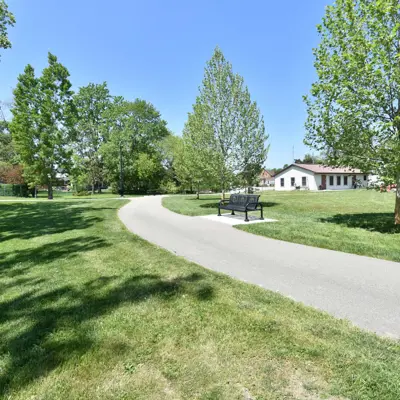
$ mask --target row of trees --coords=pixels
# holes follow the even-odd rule
[[[252,101],[241,76],[233,73],[231,66],[218,47],[206,67],[204,79],[198,96],[186,123],[182,137],[173,136],[168,130],[165,122],[153,105],[143,100],[128,101],[121,97],[111,96],[106,83],[98,84],[91,83],[74,94],[68,69],[57,61],[57,57],[49,53],[47,66],[39,77],[36,73],[30,64],[19,77],[11,110],[13,118],[10,123],[4,121],[0,127],[0,164],[3,180],[15,180],[18,173],[30,187],[45,184],[48,188],[48,198],[53,198],[53,186],[66,174],[76,187],[90,186],[93,193],[107,182],[122,195],[127,191],[145,191],[162,187],[168,191],[196,189],[198,194],[201,188],[218,188],[223,192],[233,185],[252,185],[256,180],[267,157],[266,136],[263,119],[256,103]],[[0,0],[0,48],[10,48],[11,44],[7,36],[7,28],[15,23],[14,16],[10,13],[4,0]]]
[[[13,118],[10,123],[3,121],[0,127],[0,168],[3,181],[24,180],[29,186],[44,185],[48,186],[48,198],[53,198],[53,187],[59,180],[67,175],[75,187],[91,186],[91,191],[100,190],[106,181],[123,196],[125,191],[145,191],[162,187],[168,191],[196,189],[198,194],[201,188],[219,188],[224,195],[226,189],[234,185],[251,185],[255,183],[267,156],[266,135],[262,117],[256,103],[251,100],[248,88],[244,85],[243,78],[232,71],[232,67],[218,47],[206,67],[204,79],[198,96],[186,123],[182,137],[173,136],[168,130],[165,122],[153,105],[143,100],[128,101],[121,97],[111,96],[106,83],[98,84],[91,83],[74,94],[67,70],[52,53],[48,54],[48,65],[39,77],[36,73],[30,64],[19,77],[11,110]],[[7,36],[7,28],[15,23],[14,16],[9,12],[4,0],[0,0],[0,48],[10,48],[11,44]]]
[[[22,164],[25,182],[30,186],[47,185],[49,199],[53,198],[53,187],[67,174],[73,186],[84,188],[90,185],[92,193],[108,183],[122,195],[126,192],[145,192],[162,189],[168,191],[184,190],[219,189],[223,192],[233,185],[252,185],[257,178],[267,155],[266,138],[263,119],[255,102],[251,101],[249,91],[244,85],[242,77],[232,72],[232,67],[217,47],[206,67],[202,87],[186,123],[182,137],[174,136],[170,133],[165,122],[152,104],[143,100],[128,101],[121,97],[111,95],[106,83],[98,84],[91,83],[74,93],[67,68],[61,64],[53,54],[48,54],[48,65],[38,77],[30,64],[18,78],[11,109],[12,119],[10,123],[4,122],[0,138],[4,143],[0,157],[10,165],[9,170],[17,170],[11,165]]]
[[[93,193],[96,187],[100,190],[104,182],[111,182],[115,188],[119,185],[121,196],[126,189],[133,191],[148,190],[152,184],[158,185],[163,176],[161,161],[162,154],[160,142],[170,134],[164,121],[153,105],[143,100],[128,101],[120,97],[111,96],[106,84],[90,84],[85,87],[81,87],[77,93],[73,93],[68,71],[53,54],[48,55],[48,65],[40,76],[36,76],[33,67],[28,65],[18,79],[18,84],[14,91],[14,102],[11,110],[13,117],[9,126],[16,152],[23,167],[25,181],[31,186],[44,185],[48,186],[48,197],[52,198],[53,185],[63,176],[67,174],[75,186],[85,187],[90,184]],[[124,176],[120,175],[123,170]]]

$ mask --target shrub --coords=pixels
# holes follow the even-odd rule
[[[29,196],[29,192],[28,187],[26,184],[0,184],[0,196],[8,196],[23,197],[27,197]]]
[[[160,192],[170,194],[174,194],[178,193],[179,189],[176,184],[172,181],[163,181],[160,186]]]
[[[91,194],[90,192],[86,191],[77,191],[79,192],[75,192],[74,191],[73,196],[83,197],[84,196],[90,196]]]

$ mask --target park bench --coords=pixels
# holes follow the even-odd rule
[[[245,212],[245,221],[247,222],[249,221],[248,216],[248,211],[255,211],[259,209],[261,213],[260,219],[263,220],[263,207],[259,200],[260,195],[252,195],[236,194],[232,194],[229,199],[224,199],[219,202],[218,211],[218,216],[221,216],[221,210],[231,210],[231,215],[235,215],[235,211],[241,212]]]

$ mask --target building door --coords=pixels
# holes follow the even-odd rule
[[[326,175],[322,175],[321,180],[321,188],[322,190],[326,190]]]

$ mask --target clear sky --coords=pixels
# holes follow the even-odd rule
[[[266,166],[279,167],[292,161],[292,146],[297,159],[309,150],[303,145],[305,112],[302,96],[308,92],[315,77],[312,50],[319,42],[316,27],[323,17],[325,6],[334,0],[262,0],[258,1],[234,0],[159,0],[155,1],[111,0],[7,0],[10,9],[15,15],[18,23],[8,32],[14,48],[1,52],[0,69],[0,100],[11,100],[17,77],[29,62],[39,72],[46,66],[48,50],[54,53],[68,69],[75,89],[90,82],[99,83],[107,81],[112,95],[122,95],[127,99],[142,98],[153,103],[174,133],[180,134],[187,116],[195,100],[203,75],[205,64],[218,44],[237,73],[243,76],[253,98],[258,104],[264,116],[271,147]]]

